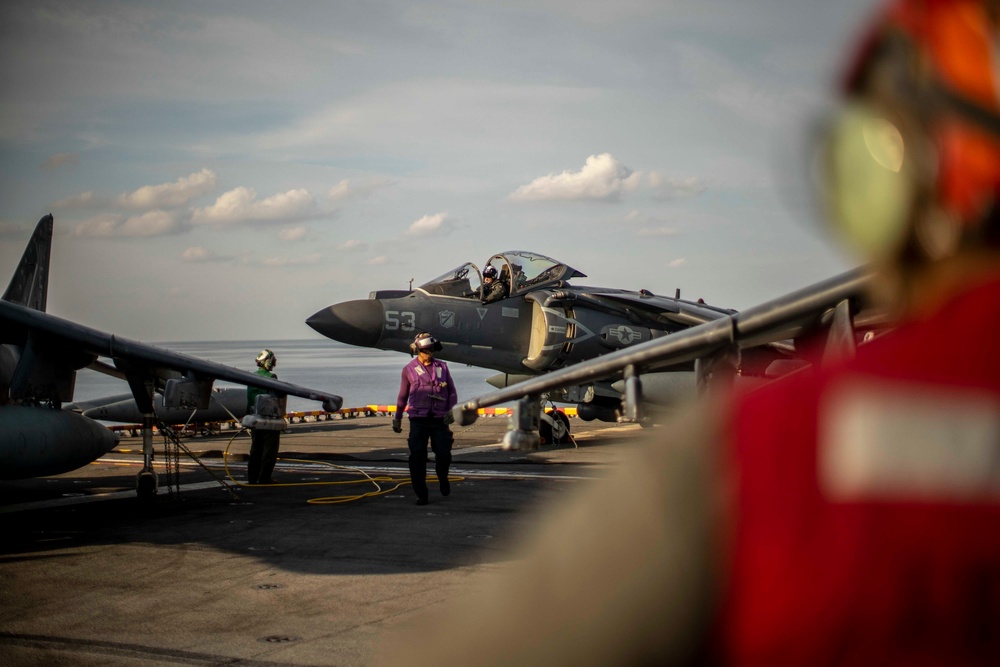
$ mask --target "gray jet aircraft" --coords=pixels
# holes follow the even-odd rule
[[[511,429],[504,435],[504,447],[516,450],[537,448],[542,430],[539,397],[595,378],[620,376],[623,395],[623,413],[626,421],[639,421],[643,408],[646,378],[656,377],[656,371],[695,360],[700,389],[729,386],[740,372],[739,361],[744,351],[771,341],[791,339],[810,351],[795,365],[799,367],[853,355],[857,346],[892,325],[886,314],[875,310],[865,310],[866,287],[871,278],[865,269],[857,269],[746,310],[692,327],[668,337],[648,341],[630,349],[624,349],[503,388],[496,392],[455,406],[452,413],[457,424],[467,426],[475,422],[479,409],[515,400]]]
[[[368,299],[343,302],[324,308],[307,319],[307,324],[326,337],[352,345],[407,352],[416,332],[429,331],[442,342],[441,359],[500,371],[489,383],[499,388],[584,361],[676,334],[690,327],[729,318],[735,311],[680,298],[679,290],[674,296],[658,295],[644,289],[639,291],[571,285],[571,280],[587,276],[574,268],[544,255],[522,251],[507,251],[492,256],[481,270],[470,261],[412,290],[374,291]],[[617,421],[622,414],[623,374],[619,371],[555,389],[547,395],[551,400],[577,404],[579,416],[585,420]],[[652,407],[671,404],[681,396],[693,395],[698,379],[694,359],[686,359],[663,371],[644,375],[643,400]],[[774,361],[794,361],[792,346],[773,340],[762,346],[744,349],[740,362],[741,376],[763,378]]]
[[[156,494],[157,479],[152,467],[152,427],[155,421],[153,398],[155,389],[163,392],[163,404],[169,408],[208,408],[214,379],[262,388],[279,399],[293,395],[321,402],[325,410],[337,411],[343,402],[340,396],[291,384],[102,332],[46,313],[49,266],[53,225],[52,215],[40,219],[0,304],[0,479],[16,479],[53,475],[79,468],[111,450],[118,440],[114,434],[93,420],[60,407],[72,399],[77,370],[88,367],[126,379],[143,417],[144,466],[137,478],[137,491],[142,498]],[[113,366],[97,360],[100,356],[113,360]]]

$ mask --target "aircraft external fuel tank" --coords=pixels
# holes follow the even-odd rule
[[[0,407],[0,479],[18,479],[54,475],[73,470],[94,461],[114,448],[119,440],[118,435],[96,422],[72,412],[42,407],[10,405]]]

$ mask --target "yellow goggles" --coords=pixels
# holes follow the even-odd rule
[[[907,146],[904,135],[897,126],[871,105],[855,102],[845,107],[828,129],[822,156],[821,187],[828,214],[840,234],[851,248],[867,259],[876,259],[898,250],[905,237],[910,218],[916,184],[913,170],[914,146]]]

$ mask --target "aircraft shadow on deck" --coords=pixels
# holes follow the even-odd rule
[[[447,499],[435,494],[436,484],[431,483],[431,505],[416,508],[408,484],[385,495],[342,504],[308,504],[309,499],[364,492],[372,485],[240,488],[238,502],[220,488],[186,492],[148,502],[133,497],[45,509],[0,514],[5,536],[0,549],[0,564],[72,556],[91,549],[130,544],[151,545],[206,553],[204,557],[251,556],[277,569],[304,574],[350,575],[430,572],[508,559],[510,538],[524,528],[540,499],[554,491],[537,480],[484,480],[476,478],[452,483],[453,494]],[[121,474],[103,478],[95,485],[106,491],[132,489],[135,479],[130,467]],[[16,493],[21,486],[56,483],[46,480],[23,480],[3,494]],[[80,488],[68,479],[57,482],[69,493]],[[289,481],[318,475],[284,473]],[[180,483],[194,481],[186,472]],[[405,467],[396,477],[406,478]]]

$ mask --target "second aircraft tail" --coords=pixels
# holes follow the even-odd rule
[[[31,237],[14,274],[1,300],[18,304],[39,311],[46,311],[49,268],[53,227],[53,218],[51,214],[43,217],[38,223]]]

